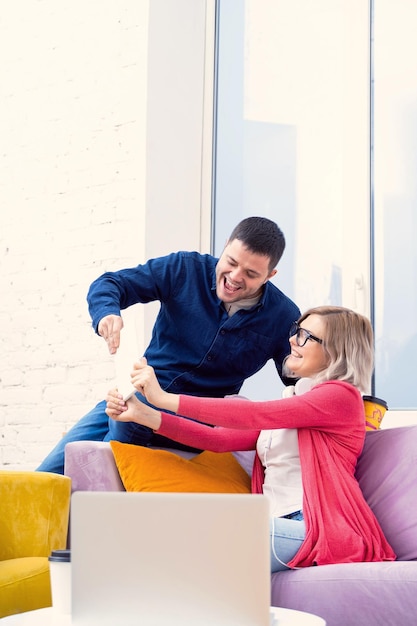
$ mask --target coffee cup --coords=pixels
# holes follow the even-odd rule
[[[364,395],[363,399],[365,410],[366,426],[366,430],[376,430],[380,428],[381,423],[386,411],[388,410],[388,404],[383,400],[374,396],[368,395]]]
[[[49,561],[52,599],[52,605],[54,610],[62,614],[71,614],[71,555],[70,550],[53,550],[48,558]]]

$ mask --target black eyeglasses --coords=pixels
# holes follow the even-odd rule
[[[294,322],[291,327],[289,333],[289,337],[296,336],[296,342],[299,347],[305,346],[306,342],[309,340],[315,341],[322,345],[323,340],[313,335],[312,333],[305,329],[300,327],[298,323]]]

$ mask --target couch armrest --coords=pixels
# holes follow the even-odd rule
[[[42,472],[0,470],[0,561],[29,557],[47,557],[52,550],[66,548],[70,501],[71,482],[69,478],[57,474]]]
[[[65,456],[64,473],[71,478],[72,484],[72,491],[125,491],[117,470],[112,451],[109,443],[100,441],[75,441],[68,443],[65,447]]]
[[[358,460],[356,475],[364,495],[379,522],[386,537],[397,555],[397,559],[406,561],[417,560],[417,508],[414,503],[417,480],[417,425],[386,429],[367,432],[363,452]]]

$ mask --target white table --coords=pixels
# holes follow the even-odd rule
[[[326,626],[326,623],[324,619],[310,613],[283,608],[271,607],[271,611],[276,621],[274,626]]]
[[[0,620],[4,625],[27,626],[71,626],[71,615],[65,615],[57,613],[53,608],[45,608],[1,618]]]
[[[71,616],[56,613],[51,607],[10,616],[0,619],[4,625],[27,626],[71,626]],[[312,614],[283,608],[272,607],[271,611],[275,619],[275,626],[326,626],[325,621],[321,618]]]

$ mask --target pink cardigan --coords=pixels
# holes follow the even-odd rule
[[[158,433],[192,446],[218,452],[255,449],[260,430],[297,427],[303,486],[303,511],[306,527],[306,537],[300,549],[289,565],[295,567],[349,562],[395,560],[395,554],[385,538],[373,513],[365,500],[355,476],[356,462],[362,450],[365,436],[365,418],[362,398],[358,390],[350,384],[340,381],[328,381],[301,395],[272,401],[258,402],[233,398],[212,399],[181,395],[178,414],[198,420],[205,424],[184,420],[180,417],[162,413],[162,423]],[[262,494],[264,473],[260,459],[256,455],[252,477],[252,492]],[[214,429],[206,424],[217,425]]]

